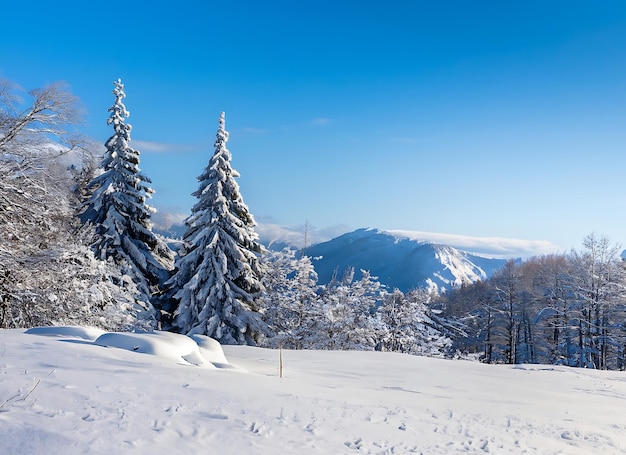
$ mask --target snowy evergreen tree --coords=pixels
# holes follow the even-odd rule
[[[386,293],[384,286],[381,285],[377,277],[372,276],[370,272],[365,270],[361,270],[361,279],[351,282],[350,291],[346,302],[350,310],[351,330],[347,331],[348,349],[370,350],[375,348],[378,333],[381,327],[378,320],[375,315],[376,306],[381,303]]]
[[[234,179],[240,176],[231,166],[231,154],[226,145],[229,136],[225,128],[225,118],[222,112],[219,121],[214,153],[203,173],[198,177],[199,189],[193,193],[198,199],[185,223],[187,228],[176,264],[176,272],[166,284],[167,294],[174,302],[170,306],[176,306],[174,326],[183,333],[208,335],[225,344],[256,344],[267,330],[260,317],[256,300],[262,291],[261,277],[262,269],[257,255],[263,250],[254,231],[255,221],[241,197],[238,184]]]
[[[369,271],[361,270],[362,278],[354,282],[354,269],[350,267],[345,270],[341,279],[334,278],[325,288],[321,296],[324,313],[324,322],[322,326],[322,333],[318,335],[316,348],[356,350],[374,350],[380,325],[375,313],[377,303],[383,299],[385,293],[376,277],[372,277]]]
[[[153,192],[149,185],[150,179],[141,173],[139,167],[139,152],[130,146],[131,125],[125,123],[125,118],[130,115],[122,101],[125,96],[123,83],[118,79],[114,84],[115,104],[109,109],[110,115],[106,123],[113,126],[114,133],[105,143],[106,151],[100,166],[101,172],[88,183],[86,199],[81,217],[82,221],[95,225],[95,234],[92,249],[97,258],[104,260],[110,259],[124,269],[136,282],[139,292],[138,300],[143,302],[147,311],[153,311],[149,302],[150,296],[158,292],[158,286],[167,279],[173,267],[173,253],[162,239],[152,232],[151,215],[156,211],[145,202]]]
[[[432,310],[427,306],[431,295],[424,289],[412,291],[407,297],[400,291],[395,289],[393,293],[387,295],[384,302],[378,310],[385,329],[378,349],[385,351],[391,351],[407,353],[416,355],[437,356],[444,356],[449,355],[452,343],[451,339],[444,334],[445,328],[437,318],[433,318]]]
[[[92,156],[87,143],[71,133],[79,117],[78,100],[59,83],[28,92],[29,102],[23,103],[20,89],[13,84],[0,80],[0,328],[21,328],[42,325],[88,325],[110,330],[129,330],[146,327],[146,320],[137,317],[142,310],[135,302],[139,293],[133,280],[118,266],[111,262],[98,260],[88,246],[91,240],[93,227],[87,226],[80,228],[76,215],[80,202],[74,190],[79,183],[76,177],[89,171]]]
[[[263,308],[263,319],[272,331],[274,336],[266,339],[264,345],[270,347],[282,347],[292,349],[306,349],[315,346],[316,342],[315,338],[320,332],[323,315],[318,294],[317,276],[310,258],[305,255],[297,259],[295,249],[286,248],[280,252],[270,251],[263,254],[262,261],[264,268],[264,274],[263,279],[265,291],[261,300]]]
[[[11,266],[0,279],[0,290],[2,297],[0,304],[0,328],[16,328],[55,325],[87,325],[114,331],[152,328],[151,321],[143,315],[142,308],[137,305],[136,298],[138,291],[134,282],[110,261],[102,261],[95,258],[92,251],[68,236],[57,240],[53,245],[18,259],[0,251],[0,260],[3,266]]]

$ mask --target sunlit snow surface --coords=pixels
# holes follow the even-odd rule
[[[0,452],[4,454],[150,453],[223,454],[435,454],[472,453],[611,454],[626,453],[626,373],[532,365],[497,366],[378,352],[284,351],[284,378],[278,376],[279,351],[237,346],[220,346],[206,337],[192,339],[172,334],[106,334],[99,330],[66,327],[31,330],[0,330]]]

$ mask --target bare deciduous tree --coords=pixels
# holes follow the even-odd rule
[[[64,83],[58,82],[45,87],[32,90],[26,94],[18,85],[6,80],[0,80],[0,219],[5,229],[5,236],[24,240],[23,225],[38,224],[47,230],[47,212],[53,207],[58,206],[59,196],[56,191],[67,184],[67,179],[60,179],[58,170],[59,166],[58,158],[74,150],[86,151],[80,137],[72,132],[73,127],[81,119],[81,109],[77,98],[69,92]]]
[[[72,188],[77,182],[76,177],[91,170],[88,150],[70,132],[79,117],[78,101],[59,83],[29,92],[30,104],[22,100],[21,89],[10,82],[0,81],[0,328],[28,327],[35,325],[62,324],[86,324],[118,329],[130,328],[135,325],[135,284],[127,280],[124,271],[108,263],[97,260],[84,244],[83,234],[76,231],[74,210],[79,201]],[[69,155],[71,152],[81,152],[81,156]],[[68,171],[68,165],[74,165],[73,171]]]
[[[82,114],[78,100],[69,90],[63,82],[57,82],[44,87],[31,90],[27,94],[29,101],[24,101],[23,90],[17,85],[7,80],[0,80],[0,152],[16,153],[17,145],[35,144],[42,141],[46,142],[53,138],[66,144],[73,144],[74,136],[71,131],[72,127],[78,123]]]

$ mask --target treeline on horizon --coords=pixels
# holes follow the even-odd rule
[[[438,299],[445,317],[462,323],[467,335],[456,340],[456,348],[479,354],[481,360],[488,363],[539,363],[603,369],[624,369],[626,348],[626,284],[625,265],[620,256],[620,246],[611,244],[608,238],[593,233],[584,238],[582,251],[534,257],[522,262],[508,260],[504,267],[487,280],[457,287]]]
[[[291,250],[272,252],[259,245],[254,218],[245,204],[235,179],[240,175],[231,167],[224,113],[220,114],[213,155],[198,177],[197,201],[185,223],[186,231],[174,251],[167,240],[152,231],[151,180],[139,171],[140,152],[132,148],[123,83],[114,81],[114,99],[107,122],[113,129],[103,156],[97,156],[96,147],[77,133],[80,116],[77,99],[60,83],[25,92],[9,81],[0,81],[0,221],[3,230],[0,245],[0,328],[18,328],[45,325],[90,325],[113,331],[161,329],[213,337],[222,343],[257,345],[295,349],[353,349],[390,351],[445,357],[476,357],[487,363],[542,363],[606,369],[624,369],[626,345],[625,276],[618,249],[605,238],[591,234],[583,241],[584,251],[538,257],[519,263],[512,261],[486,281],[464,284],[437,296],[421,288],[405,293],[387,288],[365,270],[358,281],[352,269],[321,286],[309,257]]]

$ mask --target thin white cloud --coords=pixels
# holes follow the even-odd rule
[[[564,251],[557,244],[544,240],[533,240],[497,237],[478,237],[454,234],[403,230],[378,230],[387,233],[400,239],[405,238],[418,241],[429,242],[455,247],[461,250],[487,257],[496,258],[521,258],[526,259],[530,257],[556,253]],[[337,225],[324,228],[320,228],[310,225],[295,225],[287,226],[278,224],[270,217],[257,217],[258,224],[255,229],[264,244],[284,243],[293,247],[300,248],[327,241],[353,230],[353,228],[343,225]],[[173,210],[164,210],[156,213],[152,218],[154,226],[166,231],[174,227],[182,225],[187,215]]]
[[[530,257],[556,253],[562,251],[559,246],[544,240],[532,240],[496,237],[479,237],[442,233],[401,230],[383,230],[378,231],[393,235],[399,239],[403,238],[446,245],[465,251],[485,257],[509,259],[510,258],[521,258],[526,259]],[[301,249],[305,244],[305,229],[306,231],[306,244],[311,245],[327,241],[353,230],[349,226],[339,225],[321,229],[309,225],[307,230],[304,225],[290,226],[285,226],[274,223],[272,219],[267,219],[257,225],[256,230],[265,244],[284,243]]]
[[[179,212],[170,211],[166,210],[162,211],[160,210],[153,215],[151,219],[155,227],[162,230],[167,231],[173,227],[183,225],[187,215]]]
[[[161,153],[163,152],[172,151],[171,146],[165,143],[151,142],[153,141],[132,140],[132,146],[140,151]]]
[[[319,229],[311,225],[307,226],[302,225],[292,226],[284,226],[269,222],[263,222],[258,224],[255,230],[259,235],[262,241],[267,244],[282,243],[298,248],[324,242],[343,234],[352,230],[352,229],[346,226],[340,225]]]
[[[268,134],[269,130],[261,128],[249,127],[244,127],[237,130],[243,133],[255,135]]]
[[[190,144],[179,144],[167,143],[151,141],[137,140],[133,139],[130,145],[141,152],[152,153],[159,153],[176,152],[187,151],[195,149],[196,147]]]
[[[392,230],[384,230],[386,232],[401,238],[406,238],[414,240],[425,241],[447,245],[470,252],[496,258],[525,258],[555,253],[560,251],[560,247],[546,240],[531,240],[507,238],[495,237],[478,237],[441,233],[424,232],[420,231]]]
[[[332,121],[332,119],[323,117],[319,117],[314,119],[309,123],[312,125],[321,126],[325,126],[331,123]]]

